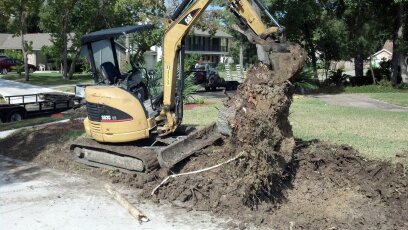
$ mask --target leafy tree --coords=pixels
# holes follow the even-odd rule
[[[408,5],[408,0],[393,0],[391,4],[392,9],[390,14],[395,16],[392,24],[393,56],[392,57],[392,70],[391,81],[394,86],[398,83],[401,78],[403,77],[408,79],[407,68],[407,64],[405,61],[408,51],[408,21],[407,17]]]
[[[0,7],[4,17],[10,19],[10,27],[9,25],[10,30],[15,36],[19,36],[21,39],[21,43],[23,56],[25,75],[25,80],[29,82],[29,78],[28,57],[27,59],[28,54],[32,52],[32,42],[27,42],[24,35],[27,33],[27,18],[36,13],[41,5],[43,0],[21,0],[17,1],[11,0],[3,0],[3,7]]]
[[[316,79],[318,77],[317,66],[317,59],[316,54],[317,48],[316,46],[317,40],[314,34],[321,24],[322,12],[322,7],[319,3],[319,1],[311,0],[298,1],[286,0],[277,0],[273,6],[272,10],[278,13],[278,15],[282,15],[281,23],[286,26],[286,35],[288,39],[294,42],[301,44],[305,47],[309,57],[310,57],[312,64],[313,72]]]
[[[79,0],[47,0],[46,4],[43,5],[40,16],[41,18],[41,27],[42,29],[51,33],[52,39],[53,44],[59,49],[61,55],[61,59],[63,63],[63,78],[68,79],[67,71],[68,61],[67,62],[68,51],[69,33],[74,25],[71,23],[73,14],[73,10],[78,1]],[[85,11],[88,9],[84,9]]]

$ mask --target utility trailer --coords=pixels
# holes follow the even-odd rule
[[[73,95],[66,94],[60,93],[42,93],[40,94],[31,94],[23,95],[7,96],[3,96],[6,102],[5,104],[0,104],[0,123],[19,121],[26,118],[57,113],[65,111],[73,108],[79,104],[81,99]]]

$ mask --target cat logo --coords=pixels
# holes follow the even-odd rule
[[[198,9],[196,9],[192,11],[182,19],[182,20],[178,23],[186,26],[190,25],[194,18],[197,13],[199,12],[200,8]]]
[[[190,13],[188,16],[187,14],[187,16],[184,20],[187,25],[189,25],[193,18]]]

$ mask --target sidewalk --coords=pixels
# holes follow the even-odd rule
[[[114,189],[119,192],[148,217],[150,221],[141,224],[107,192],[102,181],[90,177],[67,173],[47,168],[28,162],[13,159],[0,155],[0,225],[2,229],[39,229],[43,230],[60,229],[96,229],[100,230],[121,229],[166,229],[170,230],[187,229],[224,229],[228,220],[210,214],[206,212],[190,211],[180,208],[176,208],[168,204],[155,204],[146,200],[140,200],[136,189],[125,189],[116,185]]]
[[[318,98],[322,100],[331,105],[344,106],[362,108],[374,109],[386,111],[397,112],[408,112],[408,108],[373,99],[363,94],[336,94],[332,95],[328,94],[326,95],[313,95],[313,97]]]

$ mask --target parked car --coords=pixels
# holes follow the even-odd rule
[[[0,60],[0,73],[2,74],[6,74],[11,71],[14,66],[20,66],[25,64],[21,61],[16,59],[10,58],[3,58],[1,59]],[[36,71],[37,70],[36,66],[29,64],[28,65],[29,71],[32,72]]]

